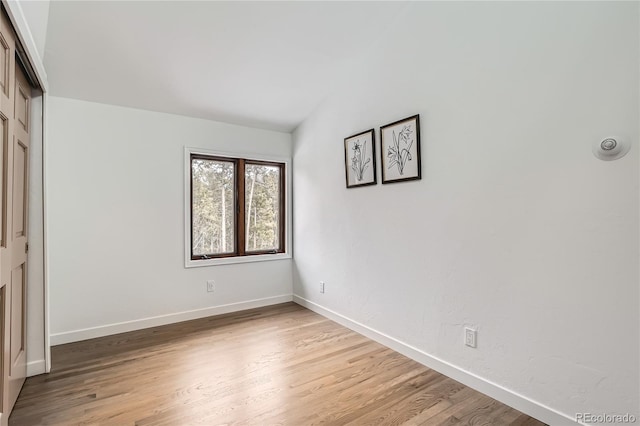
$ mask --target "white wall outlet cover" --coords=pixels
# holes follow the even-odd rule
[[[465,330],[465,345],[474,348],[478,347],[477,346],[477,330],[473,329],[469,327],[465,327],[464,332]]]
[[[630,151],[630,143],[623,138],[611,136],[603,139],[594,141],[592,148],[592,150],[596,158],[606,161],[612,161],[623,157]]]

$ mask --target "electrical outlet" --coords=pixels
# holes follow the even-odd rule
[[[215,290],[215,281],[211,280],[208,280],[207,283],[207,292],[214,292]]]
[[[325,293],[325,283],[324,281],[320,281],[320,293]]]
[[[467,327],[465,327],[465,345],[474,348],[478,347],[477,346],[477,330]]]

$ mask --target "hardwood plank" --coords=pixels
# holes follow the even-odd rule
[[[9,421],[10,425],[136,425],[143,426],[210,425],[383,425],[418,424],[519,425],[538,426],[542,423],[411,360],[398,353],[293,303],[289,303],[187,322],[53,347],[51,374],[28,378]]]

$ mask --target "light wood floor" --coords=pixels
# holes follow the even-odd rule
[[[317,424],[334,425],[544,425],[529,417],[368,339],[295,304],[279,305],[53,347],[51,374],[28,378],[10,419],[10,425],[276,425],[300,426]]]

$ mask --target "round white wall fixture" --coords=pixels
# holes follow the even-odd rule
[[[596,141],[593,145],[592,149],[595,156],[601,160],[608,161],[619,159],[626,155],[630,149],[630,144],[616,137],[609,137],[600,141]]]

